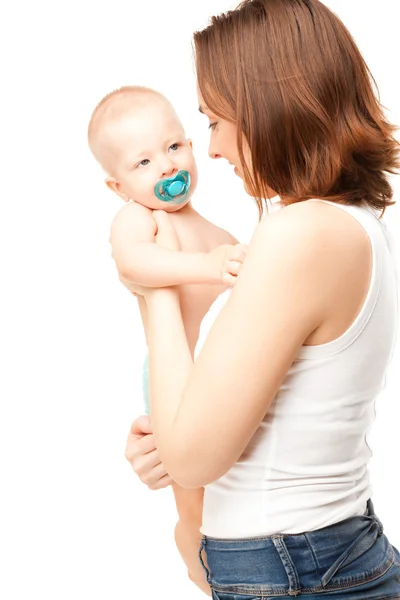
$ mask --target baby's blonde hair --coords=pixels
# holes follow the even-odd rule
[[[169,101],[160,93],[153,89],[140,86],[124,86],[113,91],[105,96],[97,105],[92,114],[88,127],[88,141],[90,150],[96,159],[106,172],[110,174],[111,168],[110,153],[106,152],[109,141],[106,135],[107,126],[111,123],[117,121],[135,108],[140,108],[146,106],[150,100],[155,99],[169,104]]]

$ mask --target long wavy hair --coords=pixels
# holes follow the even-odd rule
[[[383,214],[387,206],[394,204],[388,173],[396,174],[400,168],[400,145],[394,136],[397,128],[386,119],[376,83],[354,40],[340,19],[319,0],[245,0],[235,9],[214,17],[205,29],[194,34],[195,63],[199,88],[206,104],[216,115],[235,123],[238,131],[237,141],[246,184],[262,215],[268,187],[278,193],[284,205],[317,197],[347,204],[366,203]],[[246,164],[243,151],[243,135],[249,145],[251,156],[251,167]]]

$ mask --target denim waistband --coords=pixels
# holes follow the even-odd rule
[[[259,591],[273,595],[297,595],[307,590],[311,592],[329,590],[338,585],[342,587],[349,583],[355,583],[363,578],[375,576],[389,567],[387,540],[382,546],[381,559],[377,565],[376,557],[368,562],[363,561],[363,573],[353,572],[347,566],[366,553],[383,533],[383,525],[375,513],[372,500],[368,499],[366,515],[353,517],[318,530],[296,534],[277,534],[252,538],[236,539],[217,539],[203,535],[199,551],[199,559],[206,573],[208,583],[217,589],[239,593],[254,592],[255,588]],[[204,548],[207,554],[207,567],[201,555]]]

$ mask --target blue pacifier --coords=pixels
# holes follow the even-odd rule
[[[184,170],[180,170],[174,177],[161,179],[155,186],[154,191],[158,199],[165,202],[169,202],[175,204],[179,204],[185,201],[188,195],[190,187],[190,174]]]

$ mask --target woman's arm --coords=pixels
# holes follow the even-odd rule
[[[152,424],[158,450],[166,469],[179,484],[188,488],[200,487],[217,479],[229,470],[241,455],[268,410],[286,374],[304,341],[325,319],[337,282],[330,276],[339,252],[337,225],[332,225],[313,203],[299,203],[271,215],[259,225],[249,247],[246,259],[228,301],[217,318],[195,363],[191,359],[181,315],[178,296],[173,289],[152,290],[146,297],[148,308],[148,333]]]

